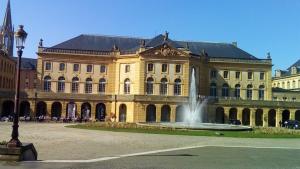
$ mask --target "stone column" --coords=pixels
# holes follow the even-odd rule
[[[46,115],[47,116],[50,118],[51,118],[51,111],[52,105],[52,101],[46,101],[47,110]]]
[[[76,117],[81,117],[81,108],[82,102],[75,102],[76,106]]]
[[[90,112],[91,116],[92,121],[95,121],[96,109],[96,105],[93,101],[91,104],[91,114]]]
[[[293,109],[288,110],[290,111],[290,115],[289,119],[291,120],[295,120],[295,115],[296,111],[297,110]]]
[[[36,102],[35,101],[31,101],[30,104],[30,117],[33,118],[36,116]]]
[[[230,107],[224,107],[224,123],[227,124],[229,123],[229,115]]]
[[[241,107],[237,107],[237,120],[240,120],[242,123],[242,114],[243,108]]]
[[[263,127],[268,127],[268,121],[269,117],[268,116],[268,111],[270,111],[266,108],[263,108]]]
[[[162,105],[160,104],[155,105],[156,107],[156,122],[160,122],[161,120],[161,111]]]
[[[276,112],[276,127],[280,127],[279,122],[281,121],[282,123],[282,114],[283,110],[279,109],[277,109]]]
[[[62,119],[66,118],[66,114],[67,106],[68,103],[64,101],[63,103],[62,101],[62,106],[61,115],[61,119]]]
[[[171,107],[170,122],[175,122],[176,114],[176,109],[177,105],[173,105],[169,106]]]
[[[256,120],[256,109],[254,108],[250,108],[250,126],[253,126],[251,127],[256,126],[256,122],[255,124]]]

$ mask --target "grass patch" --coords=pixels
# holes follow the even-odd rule
[[[283,128],[264,128],[260,127],[258,128],[254,128],[253,131],[217,131],[197,130],[177,129],[171,128],[140,126],[134,123],[101,123],[98,122],[94,123],[90,123],[71,125],[66,127],[73,128],[82,129],[97,130],[117,132],[145,133],[150,134],[159,134],[174,135],[197,136],[204,136],[225,137],[248,138],[300,138],[300,130],[296,130]]]

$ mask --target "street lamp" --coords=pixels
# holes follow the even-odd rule
[[[15,90],[15,96],[14,113],[14,117],[12,129],[12,137],[10,141],[8,142],[7,146],[10,147],[20,147],[22,144],[19,140],[18,138],[19,134],[18,130],[19,126],[19,99],[20,81],[20,77],[21,59],[23,53],[24,45],[24,44],[27,37],[27,33],[25,32],[23,28],[25,26],[21,25],[20,25],[17,32],[15,32],[16,45],[18,58],[17,63],[16,77]]]

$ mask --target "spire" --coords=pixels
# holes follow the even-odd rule
[[[3,36],[2,42],[3,46],[3,48],[7,53],[9,56],[13,56],[13,52],[14,36],[14,31],[12,23],[11,12],[10,0],[8,0],[7,6],[3,23],[1,32]]]
[[[8,0],[7,6],[4,19],[2,30],[5,31],[12,31],[12,22],[11,13],[10,0]]]

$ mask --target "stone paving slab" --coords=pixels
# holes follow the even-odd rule
[[[20,123],[20,140],[23,142],[32,142],[38,151],[38,160],[81,160],[90,159],[134,153],[149,151],[172,148],[189,146],[206,145],[231,146],[243,146],[266,147],[283,147],[300,148],[300,139],[270,139],[248,138],[225,138],[215,137],[193,136],[185,136],[163,135],[153,134],[133,133],[87,130],[69,128],[63,127],[67,124],[57,123]],[[6,123],[0,122],[0,141],[5,140],[9,140],[11,133],[11,123]]]

